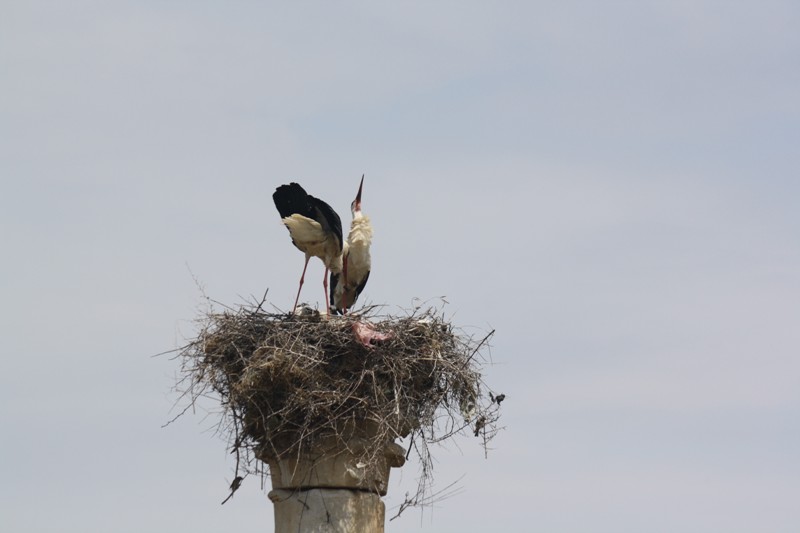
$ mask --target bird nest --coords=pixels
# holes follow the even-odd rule
[[[236,456],[236,475],[266,474],[262,461],[278,460],[309,450],[324,440],[352,438],[342,428],[371,428],[359,437],[366,440],[361,461],[369,468],[379,468],[379,458],[387,444],[402,438],[410,453],[418,457],[421,471],[419,489],[411,504],[423,501],[432,481],[432,463],[428,446],[461,434],[479,437],[484,449],[497,430],[499,403],[483,382],[481,373],[491,333],[478,339],[455,329],[438,309],[416,310],[400,317],[379,316],[371,309],[341,317],[328,318],[312,310],[292,315],[265,313],[258,304],[208,313],[199,320],[199,336],[177,351],[182,360],[180,388],[193,405],[198,398],[215,394],[221,405],[220,431]]]

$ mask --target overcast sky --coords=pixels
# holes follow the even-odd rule
[[[179,362],[150,355],[176,347],[196,332],[192,323],[205,304],[194,278],[213,299],[232,305],[268,289],[270,304],[290,308],[303,262],[280,221],[270,197],[276,186],[294,179],[338,210],[346,224],[361,173],[365,173],[363,208],[375,225],[372,275],[362,299],[394,310],[444,295],[451,320],[474,331],[497,330],[485,379],[505,395],[502,432],[487,460],[472,437],[437,450],[435,474],[440,488],[462,477],[460,494],[422,513],[410,511],[387,525],[387,532],[795,532],[800,530],[800,148],[800,6],[796,1],[486,2],[22,1],[0,1],[0,320],[3,368],[0,377],[0,521],[5,532],[259,532],[272,530],[272,506],[254,477],[223,507],[235,463],[202,411],[163,429],[176,398],[170,391]],[[387,513],[415,486],[416,464],[393,473]],[[310,264],[302,299],[322,306],[321,262]]]

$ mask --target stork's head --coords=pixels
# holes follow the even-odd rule
[[[357,195],[353,202],[351,204],[351,211],[353,215],[361,212],[361,197],[364,177],[363,173],[362,176]]]

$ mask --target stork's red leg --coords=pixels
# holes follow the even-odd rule
[[[330,307],[328,295],[328,273],[329,271],[326,265],[323,281],[325,295],[326,311],[328,316],[330,316]]]
[[[298,304],[300,292],[304,282],[304,277],[306,272],[307,266],[311,256],[306,254],[304,269],[300,279],[296,300],[293,307],[292,313],[293,315]]]
[[[347,275],[349,254],[344,257],[343,264],[343,271],[342,278],[343,276],[342,295],[342,304],[343,306],[342,315],[345,315],[347,312],[347,286],[348,288],[347,279],[348,279]]]

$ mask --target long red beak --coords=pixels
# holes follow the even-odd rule
[[[355,201],[357,207],[360,211],[361,202],[362,188],[363,188],[364,174],[362,174],[362,176],[357,195]]]

